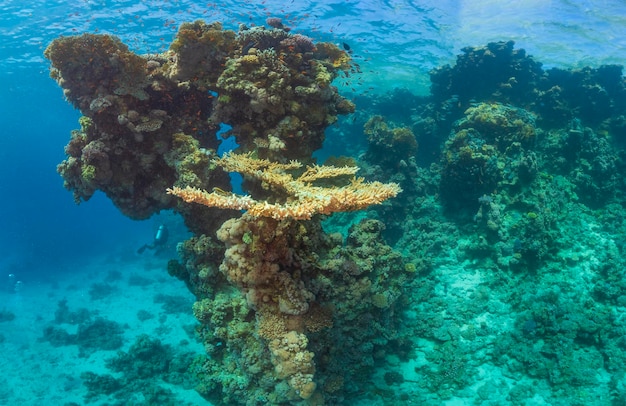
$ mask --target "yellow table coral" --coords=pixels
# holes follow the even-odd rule
[[[272,203],[256,200],[252,197],[216,190],[209,192],[191,187],[174,187],[166,191],[187,201],[214,207],[241,210],[247,210],[248,214],[254,217],[269,217],[279,220],[287,218],[298,220],[307,220],[316,214],[330,214],[334,212],[356,211],[381,202],[397,195],[402,190],[397,183],[368,182],[353,176],[359,167],[309,166],[299,177],[294,177],[286,171],[300,168],[301,164],[295,161],[285,164],[254,158],[249,154],[227,154],[216,162],[227,171],[234,171],[260,180],[270,188],[274,187],[283,190],[288,196],[286,203]],[[333,178],[346,175],[352,177],[347,185],[326,187],[313,185],[315,181]]]

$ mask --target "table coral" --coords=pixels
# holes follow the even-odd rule
[[[210,193],[191,187],[175,187],[168,189],[168,193],[178,196],[187,202],[199,203],[207,206],[240,210],[247,210],[248,214],[254,217],[270,217],[278,220],[288,218],[299,220],[307,220],[316,214],[330,214],[334,212],[359,210],[396,196],[401,190],[397,184],[393,183],[384,184],[379,182],[365,183],[362,179],[352,178],[347,185],[339,187],[313,186],[314,181],[321,181],[347,175],[351,176],[357,171],[357,167],[309,166],[304,173],[294,178],[286,171],[300,168],[300,164],[294,160],[288,164],[281,164],[264,160],[258,160],[246,155],[227,154],[216,163],[228,170],[235,171],[261,180],[276,197],[286,194],[288,201],[284,203],[272,203],[256,200],[248,195],[226,194],[214,191]]]

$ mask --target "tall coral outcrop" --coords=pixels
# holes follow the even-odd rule
[[[87,34],[54,40],[44,54],[52,62],[51,76],[59,83],[69,101],[82,111],[81,129],[74,132],[66,150],[68,157],[57,167],[78,202],[88,199],[100,189],[130,218],[146,218],[162,209],[178,210],[195,236],[179,245],[181,260],[168,263],[168,273],[185,281],[197,300],[192,309],[200,324],[197,329],[208,356],[196,365],[201,395],[219,405],[306,404],[341,403],[352,377],[373,366],[373,348],[369,341],[387,331],[383,340],[394,340],[394,308],[401,297],[405,271],[401,256],[380,241],[381,223],[368,223],[354,229],[344,248],[340,237],[326,235],[321,226],[321,216],[340,211],[360,210],[394,197],[401,189],[394,183],[367,182],[355,176],[358,167],[317,166],[311,154],[323,144],[325,128],[336,121],[338,115],[352,112],[355,105],[338,94],[331,81],[350,68],[350,55],[331,43],[316,43],[302,34],[293,34],[273,18],[269,28],[241,26],[238,32],[223,29],[222,24],[198,21],[182,25],[168,52],[138,56],[113,36]],[[219,158],[216,152],[221,142],[216,135],[222,123],[233,128],[222,137],[234,136],[241,150]],[[245,194],[233,194],[227,171],[243,174]],[[341,342],[351,342],[350,356],[344,355]],[[346,369],[343,360],[353,365]]]
[[[146,218],[160,210],[177,207],[184,211],[189,210],[165,192],[168,186],[181,184],[209,190],[214,187],[229,190],[229,178],[221,171],[214,172],[207,158],[218,149],[220,141],[215,137],[221,122],[234,128],[231,134],[245,151],[252,151],[275,160],[297,159],[310,163],[312,152],[322,146],[324,127],[336,120],[336,115],[352,112],[355,106],[342,97],[330,83],[342,70],[349,69],[347,54],[331,44],[315,46],[310,38],[280,29],[242,26],[239,32],[224,30],[221,23],[183,23],[169,50],[160,54],[136,55],[115,36],[90,34],[58,38],[47,47],[44,55],[52,62],[51,75],[64,90],[65,97],[89,119],[81,122],[81,129],[74,132],[66,150],[68,158],[57,167],[68,189],[73,191],[76,202],[89,200],[96,190],[102,190],[124,214],[137,219]],[[184,165],[170,157],[192,155]]]

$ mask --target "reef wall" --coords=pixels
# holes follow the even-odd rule
[[[543,68],[540,62],[510,42],[498,42],[463,49],[453,66],[444,66],[431,71],[432,84],[430,97],[415,97],[406,89],[395,89],[367,104],[358,103],[362,118],[351,131],[368,134],[368,149],[359,164],[368,178],[398,182],[404,191],[388,205],[376,209],[394,240],[394,248],[405,254],[419,274],[420,285],[412,290],[414,318],[406,317],[403,326],[413,331],[416,358],[413,374],[403,371],[405,378],[416,380],[411,387],[398,379],[391,386],[419,404],[443,404],[446,400],[466,404],[622,404],[626,398],[625,359],[621,351],[626,323],[620,315],[626,301],[624,255],[624,199],[626,83],[622,66],[615,65],[575,69]],[[410,156],[396,153],[406,141],[393,135],[402,131],[414,133],[420,148]],[[401,161],[386,160],[387,152],[396,154]]]

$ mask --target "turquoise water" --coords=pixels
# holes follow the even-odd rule
[[[0,404],[351,404],[620,405],[626,400],[623,314],[626,298],[624,251],[624,151],[626,95],[622,70],[601,65],[623,65],[626,46],[626,5],[619,1],[490,1],[468,2],[364,1],[316,2],[267,0],[239,2],[140,1],[0,2],[0,81],[4,131],[0,143],[0,182],[3,192],[0,245],[0,362],[8,383],[0,392]],[[277,253],[282,288],[299,287],[298,300],[315,310],[297,311],[284,304],[280,289],[237,280],[235,266],[219,268],[225,247],[240,245],[244,257],[255,259],[254,236],[268,230],[251,225],[237,237],[213,238],[218,227],[180,205],[191,231],[169,210],[133,221],[117,209],[129,207],[99,191],[78,206],[55,169],[67,157],[64,148],[82,113],[64,99],[62,90],[50,76],[50,63],[42,54],[53,39],[87,33],[116,35],[136,54],[155,54],[167,50],[182,23],[203,19],[237,31],[240,24],[263,27],[268,16],[278,16],[294,32],[350,52],[353,65],[333,82],[339,94],[356,103],[356,110],[326,128],[323,148],[313,152],[320,162],[332,156],[349,155],[367,181],[397,182],[404,192],[366,211],[331,215],[318,230],[318,218],[306,223],[308,243],[285,231],[289,255]],[[314,395],[302,400],[302,388],[274,369],[284,360],[259,326],[266,322],[256,290],[269,289],[265,294],[293,331],[307,335],[313,368]],[[318,331],[301,321],[321,308],[319,323],[329,311],[333,322]],[[269,148],[268,157],[307,160],[307,153]],[[163,246],[151,246],[160,225],[167,225],[169,237]],[[219,152],[247,141],[237,134],[223,143]],[[176,246],[196,233],[214,239],[205,246],[196,240]],[[239,260],[257,270],[272,260]],[[238,124],[236,113],[223,114],[225,124]],[[204,188],[228,189],[229,184],[217,181]],[[203,139],[203,146],[211,150],[217,141]],[[171,264],[171,259],[187,267],[185,273]],[[491,55],[497,55],[494,70],[488,68]],[[263,188],[244,184],[253,195]],[[280,250],[265,241],[263,250]],[[172,200],[158,209],[179,205]],[[192,304],[206,298],[205,307]]]

